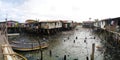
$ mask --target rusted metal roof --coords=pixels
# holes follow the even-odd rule
[[[31,19],[29,19],[24,22],[29,23],[38,22],[38,21]]]
[[[18,23],[18,21],[8,20],[10,21],[7,21],[8,22],[13,22]],[[4,22],[0,22],[1,23],[5,23],[6,21],[3,21]]]
[[[113,20],[120,20],[120,17],[115,17],[117,18],[112,18],[102,19],[101,21]]]

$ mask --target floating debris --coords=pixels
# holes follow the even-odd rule
[[[73,42],[75,43],[75,39]]]
[[[76,35],[76,39],[78,39],[78,37]]]

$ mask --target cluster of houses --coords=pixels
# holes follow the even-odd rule
[[[114,47],[119,47],[120,49],[120,44],[119,46],[120,42],[120,17],[115,17],[117,18],[111,18],[99,20],[93,21],[89,21],[83,22],[83,27],[89,27],[93,29],[94,32],[101,34],[105,37],[102,38],[106,40],[108,44],[107,45],[111,47],[113,46]],[[92,26],[93,27],[91,27],[91,26]]]
[[[109,31],[120,32],[120,17],[116,17],[118,18],[112,18],[104,19],[100,21],[95,21],[93,25],[95,25],[93,26],[99,29],[103,29]]]
[[[7,23],[4,21],[5,22],[0,22],[0,30],[1,30],[5,31],[6,27],[8,28],[8,32],[9,32],[13,33],[11,32],[17,32],[18,30],[17,31],[19,24],[17,21],[7,21]],[[7,26],[5,25],[7,24]],[[13,31],[11,31],[11,30],[12,30]]]
[[[31,32],[36,33],[34,32],[38,33],[42,33],[40,32],[48,34],[53,33],[60,32],[58,31],[70,30],[74,28],[77,24],[76,22],[65,20],[56,20],[44,21],[40,21],[40,22],[35,20],[29,19],[24,22],[26,23],[20,23],[16,21],[10,21],[12,20],[8,21],[7,20],[8,33],[10,31],[11,32],[12,30],[12,33],[16,31],[18,32],[21,31]],[[1,29],[5,27],[6,23],[7,22],[0,22],[0,25]]]
[[[101,29],[109,31],[120,32],[120,17],[116,17],[118,18],[113,18],[103,19],[99,21],[98,20],[92,21],[84,21],[82,25],[84,27],[92,27],[90,28],[94,27],[96,29]]]
[[[87,28],[91,28],[94,27],[94,22],[92,21],[83,21],[82,26],[83,27]]]
[[[105,39],[108,43],[108,46],[118,48],[119,50],[120,46],[120,17],[116,17],[118,18],[112,18],[104,19],[100,21],[96,21],[94,22],[94,26],[96,30],[94,30],[100,32],[101,35],[101,32],[104,36],[105,34]]]

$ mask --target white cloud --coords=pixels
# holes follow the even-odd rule
[[[118,17],[120,16],[120,12],[119,12],[120,10],[119,5],[120,7],[119,0],[26,0],[25,2],[20,5],[16,6],[10,5],[9,3],[7,4],[2,3],[4,2],[0,2],[0,6],[1,9],[0,9],[2,12],[2,17],[5,17],[5,15],[7,12],[9,19],[20,20],[22,22],[23,22],[27,19],[37,19],[35,18],[42,20],[47,20],[45,19],[49,20],[56,19],[54,20],[61,19],[79,21],[88,20],[90,16],[93,19],[99,18],[97,19],[108,18]],[[2,5],[4,4],[4,6],[1,6]]]

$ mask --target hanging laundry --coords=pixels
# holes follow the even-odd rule
[[[114,25],[114,21],[111,21],[111,25]]]

